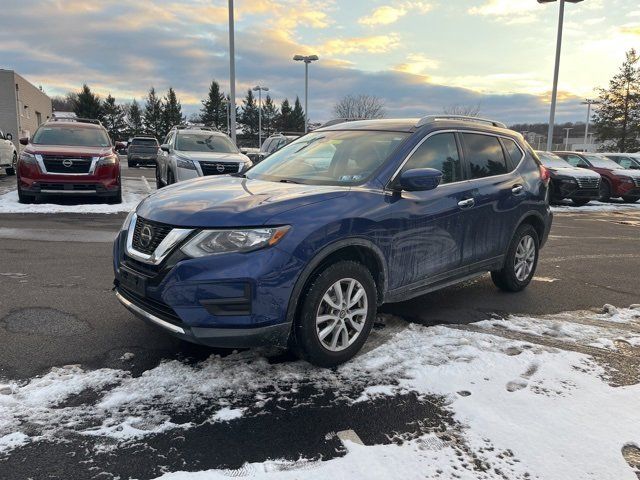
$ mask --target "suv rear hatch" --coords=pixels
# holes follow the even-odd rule
[[[129,147],[128,153],[132,154],[150,156],[156,156],[158,149],[158,144],[156,140],[151,138],[149,139],[133,139]]]

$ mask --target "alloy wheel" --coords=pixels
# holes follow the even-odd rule
[[[536,248],[534,239],[529,235],[525,235],[521,239],[516,250],[514,267],[515,275],[518,281],[523,282],[527,280],[533,269],[536,255]]]
[[[345,350],[358,338],[365,325],[368,309],[368,301],[366,292],[361,283],[352,278],[344,278],[336,282],[327,289],[320,302],[316,316],[316,332],[323,347],[331,351],[337,352]]]

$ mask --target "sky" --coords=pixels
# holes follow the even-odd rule
[[[332,106],[345,95],[364,93],[381,97],[388,117],[402,117],[441,113],[447,107],[480,105],[481,115],[507,122],[545,122],[548,118],[559,2],[540,4],[533,0],[235,0],[237,103],[251,86],[266,85],[275,101],[304,96],[304,65],[291,59],[296,54],[317,54],[321,59],[310,66],[310,122],[332,119]],[[163,93],[172,85],[187,114],[197,111],[212,79],[216,79],[225,92],[229,89],[228,26],[227,0],[99,0],[3,0],[0,17],[0,68],[13,69],[53,96],[78,90],[84,82],[103,97],[110,93],[120,102],[143,101],[150,86]],[[586,0],[566,5],[557,121],[584,121],[587,111],[579,102],[596,94],[594,89],[605,86],[624,60],[625,50],[640,49],[640,5],[637,0]]]

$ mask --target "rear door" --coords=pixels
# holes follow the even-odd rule
[[[470,196],[474,203],[468,208],[464,219],[465,227],[462,265],[474,267],[494,260],[505,253],[521,215],[527,196],[526,183],[515,169],[524,157],[524,152],[511,140],[487,133],[477,132],[460,132],[459,136],[463,147],[465,163],[470,184]],[[507,148],[503,148],[503,140],[516,158],[512,160]]]

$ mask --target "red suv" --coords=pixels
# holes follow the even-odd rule
[[[32,138],[21,138],[20,143],[26,146],[20,154],[17,166],[17,187],[20,203],[31,203],[42,196],[55,195],[93,196],[104,197],[108,203],[122,203],[122,195],[120,165],[118,156],[106,130],[97,120],[79,119],[54,119],[45,123],[38,128]]]
[[[590,169],[598,173],[602,176],[602,181],[600,185],[600,201],[607,201],[611,198],[621,197],[626,203],[633,203],[640,199],[640,172],[633,170],[626,170],[612,160],[603,156],[598,154],[578,152],[568,152],[552,152],[565,160],[573,166]]]

